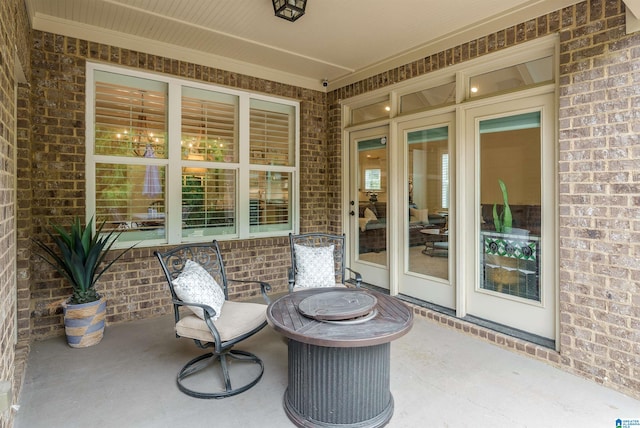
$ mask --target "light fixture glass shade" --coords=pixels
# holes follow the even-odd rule
[[[307,0],[272,0],[274,8],[275,15],[282,18],[292,22],[295,21],[303,15],[304,15],[306,6]]]

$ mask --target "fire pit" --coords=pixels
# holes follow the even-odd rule
[[[390,342],[407,333],[411,328],[413,319],[412,312],[406,305],[396,298],[369,290],[340,288],[316,288],[287,294],[274,302],[267,309],[267,319],[274,329],[290,339],[288,343],[288,387],[284,396],[284,409],[291,421],[299,427],[381,427],[387,424],[393,413],[393,398],[389,389],[390,373]]]

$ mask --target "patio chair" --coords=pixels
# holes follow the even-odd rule
[[[188,362],[178,373],[177,384],[180,390],[188,395],[198,398],[224,398],[244,392],[254,386],[261,379],[264,369],[263,362],[254,354],[241,350],[231,349],[234,345],[252,336],[266,326],[266,304],[228,301],[228,284],[233,282],[252,283],[259,283],[262,295],[268,305],[269,299],[266,293],[272,288],[266,282],[234,280],[227,278],[221,253],[217,241],[210,243],[198,243],[182,245],[165,252],[154,251],[160,263],[170,288],[174,309],[176,337],[191,338],[200,349],[212,348],[210,352],[197,357]],[[210,366],[219,367],[223,385],[217,390],[212,391],[211,382],[202,380],[203,376],[186,379]],[[233,374],[242,380],[232,381],[229,365],[232,361],[236,369]]]
[[[349,282],[359,288],[362,281],[362,275],[346,266],[345,257],[345,235],[334,235],[322,233],[310,233],[298,235],[290,234],[291,266],[288,272],[289,292],[311,287],[325,287],[346,286]],[[349,276],[345,275],[348,270]]]

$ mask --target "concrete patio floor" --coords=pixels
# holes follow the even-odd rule
[[[283,409],[282,400],[287,381],[287,350],[285,340],[269,326],[237,348],[257,353],[266,365],[263,378],[255,387],[239,395],[221,400],[205,400],[188,397],[177,389],[175,379],[178,370],[190,359],[202,353],[190,340],[174,338],[172,316],[108,326],[101,344],[85,349],[71,349],[62,337],[34,343],[29,356],[25,382],[20,398],[15,428],[127,427],[146,428],[201,426],[228,427],[292,427]],[[391,389],[395,403],[395,412],[387,427],[592,427],[615,428],[616,419],[640,419],[640,401],[537,361],[502,349],[421,318],[416,318],[412,331],[391,344]]]

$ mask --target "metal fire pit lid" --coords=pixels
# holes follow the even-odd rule
[[[315,294],[300,301],[298,308],[299,312],[307,317],[318,320],[328,320],[337,321],[348,320],[364,316],[372,312],[377,303],[377,299],[372,295],[365,292],[345,289]]]

